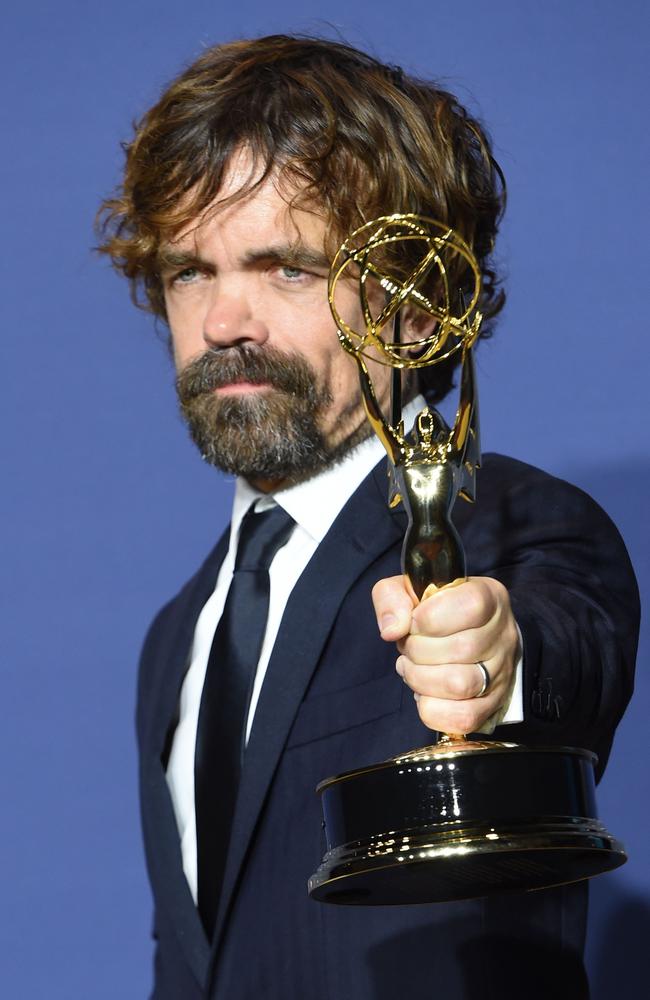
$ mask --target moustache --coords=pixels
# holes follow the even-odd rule
[[[317,395],[315,372],[307,360],[295,354],[286,354],[274,348],[233,347],[209,350],[189,363],[177,376],[176,383],[179,398],[183,404],[225,386],[241,382],[269,385],[277,390],[308,401],[313,401]]]

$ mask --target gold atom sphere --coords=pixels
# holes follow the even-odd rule
[[[477,307],[481,291],[481,271],[471,248],[453,229],[431,218],[413,214],[393,214],[370,221],[351,234],[340,247],[334,258],[329,274],[328,299],[342,346],[352,355],[369,357],[385,365],[400,368],[417,368],[439,363],[458,351],[471,347],[478,335],[482,317]],[[422,338],[402,341],[387,338],[392,334],[394,316],[407,304],[435,319],[432,332]],[[365,330],[354,329],[338,311],[335,298],[339,280],[357,280]],[[458,278],[462,273],[465,296],[461,295]],[[403,274],[397,274],[399,261],[406,263]],[[374,303],[375,315],[370,302],[371,297]]]

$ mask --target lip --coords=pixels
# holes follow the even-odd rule
[[[232,394],[244,394],[257,393],[270,388],[269,383],[252,383],[243,381],[228,384],[217,388],[214,392],[221,395]]]

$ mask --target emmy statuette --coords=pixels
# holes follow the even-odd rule
[[[436,744],[407,752],[393,759],[328,778],[319,784],[327,844],[326,855],[307,885],[311,896],[318,901],[357,905],[404,904],[466,899],[509,890],[529,890],[585,879],[625,863],[625,851],[596,818],[594,770],[595,755],[585,750],[563,747],[533,748],[489,740],[469,740],[462,734],[443,734]],[[433,219],[412,215],[391,215],[370,222],[352,234],[340,247],[330,271],[329,299],[342,347],[357,361],[366,414],[390,459],[389,504],[403,503],[409,521],[402,552],[402,568],[413,599],[419,602],[435,589],[465,580],[465,553],[450,516],[456,497],[474,500],[476,470],[480,464],[477,396],[472,351],[480,330],[481,274],[472,250],[457,233]],[[460,400],[452,429],[435,409],[427,406],[418,415],[413,432],[405,435],[401,410],[402,372],[446,361],[454,354],[461,356]],[[357,281],[365,331],[354,330],[337,311],[336,290],[340,280]],[[366,360],[392,367],[390,420],[382,413]],[[406,308],[426,319],[427,336],[401,340],[400,317]]]

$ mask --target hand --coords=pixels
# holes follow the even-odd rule
[[[473,577],[462,583],[437,590],[414,607],[402,577],[398,576],[379,581],[372,590],[373,601],[382,639],[396,643],[400,654],[396,662],[396,670],[415,694],[420,718],[427,727],[449,734],[475,733],[505,705],[510,696],[514,669],[520,655],[519,633],[511,610],[508,592],[502,584],[490,577]],[[481,660],[489,673],[490,683],[484,696],[478,697],[483,684],[483,674],[477,664]]]

